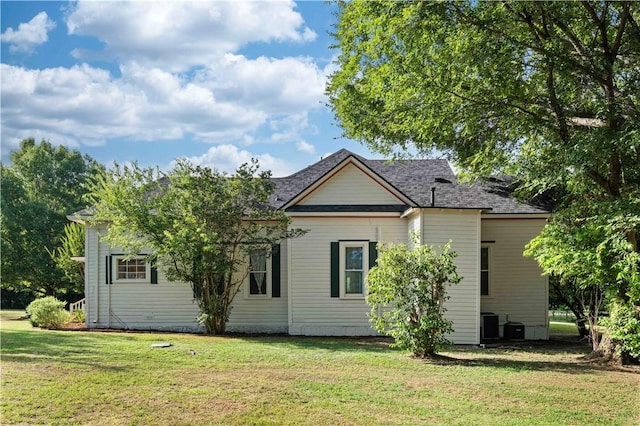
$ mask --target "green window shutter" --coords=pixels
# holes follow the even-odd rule
[[[340,255],[339,242],[330,242],[330,270],[331,292],[331,298],[339,297],[340,289]]]
[[[271,276],[272,282],[272,297],[280,297],[281,283],[281,278],[280,263],[281,259],[280,252],[280,244],[272,245],[272,272]]]
[[[196,300],[200,299],[200,291],[196,289],[196,288],[192,283],[191,288],[192,286],[193,299]]]
[[[153,265],[151,265],[150,272],[150,283],[153,284],[158,284],[158,274],[157,267]]]
[[[378,254],[377,251],[377,242],[374,242],[370,241],[369,244],[369,267],[370,269],[376,266]]]
[[[105,261],[105,276],[106,280],[105,282],[107,285],[112,284],[112,256],[106,256]]]

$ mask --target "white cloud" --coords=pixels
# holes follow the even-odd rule
[[[288,57],[281,59],[277,59],[262,57],[255,59],[248,59],[243,56],[226,54],[217,62],[197,73],[195,81],[213,89],[223,99],[232,99],[236,102],[254,106],[273,114],[292,113],[298,112],[301,108],[308,109],[320,106],[324,97],[326,78],[323,71],[309,58],[298,58]]]
[[[179,139],[191,135],[195,138],[212,142],[220,142],[231,139],[240,139],[254,131],[267,120],[267,114],[257,109],[250,109],[228,101],[218,102],[210,90],[160,70],[146,70],[132,66],[122,68],[122,79],[115,79],[105,70],[97,69],[85,64],[69,68],[52,68],[40,70],[30,70],[1,63],[3,153],[14,147],[26,136],[42,133],[83,144],[95,145],[104,143],[107,139],[124,137],[143,141]]]
[[[42,44],[48,41],[48,32],[55,28],[55,22],[50,19],[45,11],[39,13],[27,23],[20,23],[17,30],[10,27],[0,36],[1,41],[11,44],[9,48],[10,52],[31,52],[35,46]]]
[[[268,125],[271,131],[270,142],[286,143],[300,140],[300,135],[308,126],[307,111],[320,105],[322,80],[314,73],[317,69],[306,61],[298,62],[292,58],[287,58],[290,68],[280,68],[281,61],[265,61],[262,67],[266,74],[275,76],[267,81],[251,85],[246,74],[225,72],[224,87],[216,80],[206,80],[206,74],[202,74],[192,81],[185,77],[155,68],[148,69],[135,63],[120,66],[121,78],[115,78],[108,71],[83,64],[68,68],[53,68],[34,70],[2,64],[2,80],[3,150],[16,146],[21,139],[39,132],[49,132],[57,138],[93,145],[100,144],[111,138],[127,137],[137,140],[170,140],[192,136],[196,139],[212,143],[239,141],[250,143],[261,126]],[[227,88],[231,86],[241,88],[245,81],[250,89],[246,92],[239,91],[235,97]],[[300,96],[291,96],[291,90],[297,90]],[[243,59],[250,69],[256,65]],[[282,71],[278,77],[271,66]]]
[[[306,42],[316,39],[316,33],[305,26],[302,16],[297,12],[293,1],[248,2],[244,1],[194,1],[180,2],[176,1],[150,2],[146,1],[114,2],[79,1],[68,16],[66,20],[69,34],[95,36],[106,44],[103,55],[121,62],[135,61],[148,67],[158,67],[173,71],[183,71],[195,66],[203,66],[211,63],[225,53],[234,52],[251,42]],[[80,58],[94,55],[96,53],[76,50],[75,55]]]
[[[268,140],[262,142],[280,143],[296,142],[300,140],[302,132],[309,127],[307,111],[296,114],[292,114],[279,118],[274,118],[269,121],[269,126],[271,134]]]
[[[296,145],[296,147],[299,151],[304,152],[310,154],[315,154],[316,152],[314,145],[311,144],[304,141],[299,141]]]
[[[314,147],[305,142],[303,135],[313,128],[309,121],[309,111],[323,106],[326,75],[314,59],[307,57],[268,58],[263,56],[253,59],[237,54],[237,50],[250,43],[303,42],[315,39],[316,34],[307,27],[292,1],[246,2],[219,1],[207,2],[109,2],[79,1],[72,6],[67,20],[69,34],[94,36],[104,42],[106,54],[120,66],[120,76],[84,63],[68,68],[29,69],[5,64],[1,65],[2,154],[16,148],[22,138],[42,136],[72,146],[105,144],[110,139],[141,141],[193,139],[213,144],[291,143],[304,152],[312,152]],[[43,11],[28,24],[45,20],[41,26],[54,25]],[[22,23],[18,32],[6,31],[2,38],[11,37],[24,29]],[[287,169],[276,162],[274,168]]]
[[[245,150],[240,150],[238,147],[228,144],[210,147],[207,152],[200,156],[185,158],[194,165],[208,167],[229,173],[233,173],[241,164],[250,162],[252,158],[258,159],[261,170],[271,170],[273,177],[290,175],[295,169],[284,160],[274,157],[269,154],[254,154]]]

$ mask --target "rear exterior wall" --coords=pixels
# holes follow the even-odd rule
[[[524,257],[522,253],[526,244],[541,232],[546,219],[493,219],[489,215],[483,217],[481,226],[483,246],[489,247],[489,295],[481,297],[481,312],[492,312],[499,315],[500,335],[504,334],[504,325],[507,321],[520,322],[525,325],[525,338],[531,340],[548,339],[548,281],[533,258]]]

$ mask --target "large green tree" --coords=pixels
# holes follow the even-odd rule
[[[543,258],[547,249],[551,251],[560,244],[570,248],[571,240],[584,237],[583,223],[592,222],[589,248],[582,246],[586,269],[597,270],[601,288],[610,289],[622,303],[640,304],[638,275],[640,188],[640,3],[599,1],[551,2],[468,1],[444,2],[355,1],[338,3],[336,34],[339,68],[330,78],[327,91],[335,114],[346,135],[387,154],[411,151],[423,154],[438,150],[446,153],[465,171],[476,176],[507,172],[521,177],[520,194],[528,196],[544,193],[562,193],[557,200],[557,223],[564,231],[545,230],[546,241],[534,253],[547,272],[570,271],[571,265],[551,269]],[[553,262],[567,262],[571,257],[555,256]]]
[[[86,191],[84,185],[89,177],[100,173],[105,169],[88,156],[62,146],[54,146],[48,141],[36,143],[34,139],[24,139],[18,149],[10,154],[10,164],[1,166],[1,214],[2,289],[11,293],[28,293],[34,295],[54,295],[62,298],[83,293],[81,284],[67,279],[50,254],[60,246],[68,220],[66,216],[84,207],[83,195]]]
[[[264,251],[269,255],[274,245],[282,240],[302,235],[303,231],[289,228],[290,220],[283,212],[269,208],[268,201],[275,188],[268,171],[260,171],[256,160],[249,164],[242,164],[232,176],[206,167],[193,166],[186,161],[179,161],[174,169],[165,174],[151,168],[143,168],[137,165],[117,167],[91,184],[90,199],[94,205],[92,223],[109,223],[108,232],[104,240],[130,254],[149,253],[149,260],[159,266],[169,280],[190,283],[200,310],[198,320],[209,334],[223,334],[232,308],[232,302],[249,272],[249,256],[257,251]]]

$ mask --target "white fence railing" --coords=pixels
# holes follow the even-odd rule
[[[69,308],[69,312],[72,314],[77,311],[80,310],[84,312],[85,311],[86,299],[84,298],[74,303],[70,303]]]

